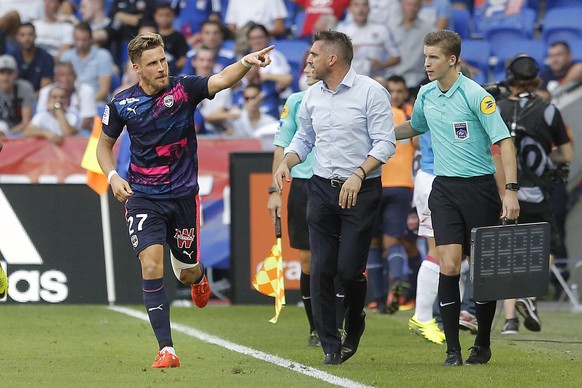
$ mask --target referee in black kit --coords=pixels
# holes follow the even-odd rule
[[[365,324],[364,309],[367,285],[364,274],[374,224],[382,193],[379,167],[395,153],[395,139],[389,94],[380,84],[366,76],[357,75],[351,67],[353,52],[351,41],[345,34],[334,31],[324,31],[316,34],[306,62],[313,68],[315,78],[321,80],[305,92],[299,115],[301,127],[285,151],[285,156],[275,174],[277,189],[282,190],[283,180],[290,181],[290,169],[305,158],[316,145],[314,173],[307,187],[307,219],[310,233],[311,261],[311,293],[314,320],[325,356],[324,364],[337,365],[349,359],[357,350]],[[343,343],[336,325],[334,279],[337,273],[345,291],[346,318],[345,322],[346,336]]]

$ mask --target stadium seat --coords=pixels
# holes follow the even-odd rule
[[[572,7],[554,8],[549,10],[544,17],[543,22],[542,38],[546,44],[550,44],[556,41],[561,40],[579,39],[582,38],[582,6]]]
[[[220,0],[221,6],[221,20],[223,23],[225,19],[228,6],[229,0]]]
[[[531,9],[537,12],[540,8],[540,0],[527,0],[526,2],[526,6]],[[548,0],[545,0],[547,5]]]
[[[296,13],[294,22],[293,27],[293,35],[296,39],[301,37],[301,32],[302,32],[305,20],[305,11],[301,9]]]
[[[557,41],[564,41],[577,40],[582,39],[582,30],[567,28],[564,27],[553,31],[553,32],[547,34],[544,38],[545,42],[549,45]]]
[[[545,7],[546,11],[557,8],[571,7],[580,6],[580,0],[545,0]]]
[[[294,91],[298,91],[298,79],[302,69],[301,67],[303,63],[304,56],[311,45],[304,40],[298,39],[291,39],[287,40],[278,40],[274,42],[276,49],[282,53],[286,58],[290,65],[292,74],[294,79],[292,86]]]
[[[570,39],[566,41],[569,45],[571,49],[572,57],[574,62],[582,62],[582,39]]]
[[[493,44],[493,45],[501,41],[527,39],[531,39],[535,28],[536,12],[529,8],[524,8],[518,15],[495,18],[482,19],[481,29],[484,35],[484,38]]]
[[[463,59],[471,66],[479,69],[482,73],[473,74],[473,79],[480,84],[488,83],[489,78],[489,70],[490,72],[489,62],[491,51],[489,42],[480,40],[466,40],[462,42],[461,55],[461,59]]]
[[[110,7],[111,9],[111,3],[114,1],[112,0],[105,0],[104,3],[104,8],[103,8],[105,15],[109,15]]]
[[[290,0],[285,0],[285,5],[287,9],[288,15],[286,19],[285,20],[285,26],[287,30],[288,31],[292,31],[295,23],[295,18],[299,8],[296,3]]]
[[[497,82],[505,79],[505,62],[519,54],[526,54],[535,59],[541,69],[545,55],[545,44],[540,40],[534,40],[522,39],[524,40],[512,41],[497,41],[491,48],[492,55],[498,60],[493,70],[493,77],[495,82]]]
[[[537,10],[527,6],[513,10],[509,10],[505,7],[500,7],[485,1],[485,5],[478,7],[476,6],[473,11],[473,21],[471,33],[471,38],[483,38],[486,31],[497,28],[509,29],[513,29],[515,35],[526,38],[531,38],[535,26],[535,22],[537,18]],[[507,11],[512,11],[511,16],[506,15]],[[517,31],[522,28],[524,31]]]
[[[454,31],[458,33],[462,39],[467,39],[470,37],[471,25],[471,16],[469,10],[463,9],[451,8],[450,28]]]
[[[110,87],[110,91],[112,94],[114,90],[121,86],[121,77],[118,73],[114,72],[113,71],[112,78],[112,79]]]
[[[236,51],[236,41],[234,40],[229,40],[231,39],[223,41],[222,48],[230,50],[234,52]]]
[[[274,43],[277,50],[284,54],[289,62],[302,62],[305,54],[308,49],[309,49],[310,45],[309,43],[303,40],[299,39],[290,39],[286,40],[276,40]]]
[[[451,5],[451,9],[456,8],[466,9],[471,13],[472,13],[474,5],[474,0],[452,0],[450,1]]]
[[[105,104],[96,104],[97,112],[96,116],[98,117],[102,117],[104,113],[105,109]]]

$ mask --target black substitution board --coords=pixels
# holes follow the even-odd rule
[[[478,301],[485,301],[545,295],[547,293],[549,277],[550,229],[549,222],[507,225],[476,228],[472,229],[471,262],[471,278],[473,285],[473,300]]]

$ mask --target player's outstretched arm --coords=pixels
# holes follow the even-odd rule
[[[228,66],[219,73],[214,75],[209,78],[208,85],[209,94],[213,95],[224,89],[230,88],[243,78],[252,66],[266,67],[271,63],[271,59],[268,53],[276,47],[272,45],[259,51],[247,54],[239,61]]]

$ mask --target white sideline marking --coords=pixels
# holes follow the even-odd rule
[[[171,325],[172,330],[177,331],[205,342],[220,346],[229,350],[239,353],[286,368],[291,370],[320,380],[338,386],[350,388],[372,388],[370,387],[349,379],[338,377],[318,369],[260,351],[228,341],[212,335],[190,327],[172,322]],[[118,306],[109,306],[108,309],[148,322],[149,322],[148,315],[142,312],[127,308]]]

